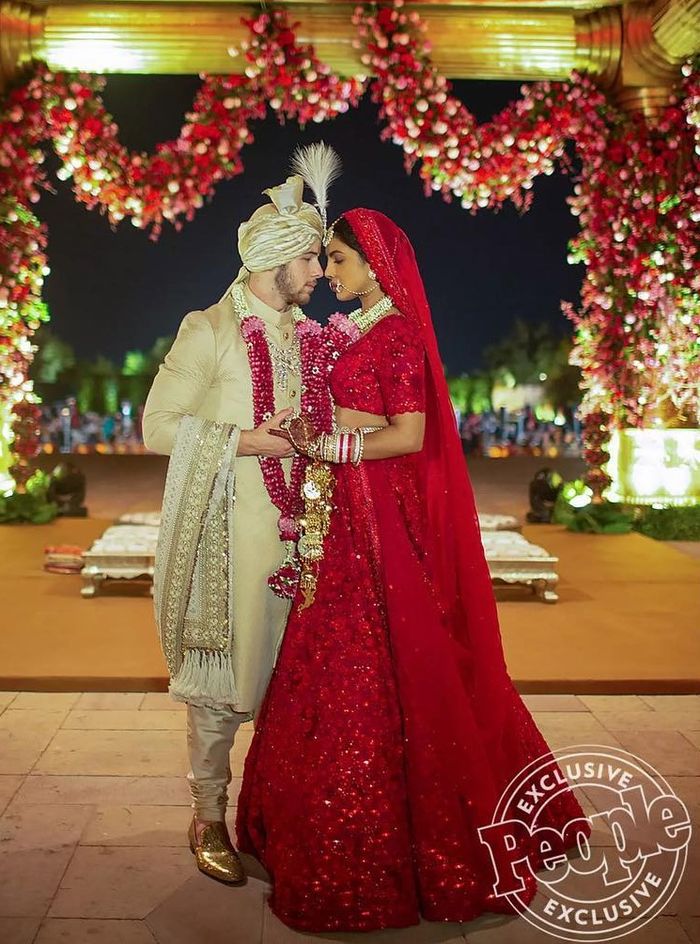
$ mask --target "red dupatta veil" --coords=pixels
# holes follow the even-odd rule
[[[425,475],[424,492],[432,540],[433,572],[452,637],[457,645],[462,670],[485,743],[498,756],[512,689],[504,659],[496,606],[481,539],[473,491],[464,458],[428,303],[412,246],[406,234],[383,213],[359,207],[344,214],[376,275],[381,287],[393,300],[398,310],[420,328],[426,355],[426,430],[423,451]]]

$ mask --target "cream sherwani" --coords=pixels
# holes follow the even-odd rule
[[[170,455],[180,419],[187,414],[248,429],[254,428],[252,380],[246,345],[242,338],[230,295],[203,311],[190,312],[183,320],[174,343],[156,377],[144,407],[143,428],[145,446],[156,452]],[[236,461],[235,505],[233,514],[232,579],[233,631],[232,664],[239,701],[232,709],[252,716],[260,706],[271,675],[289,611],[289,602],[276,596],[267,585],[268,576],[283,562],[285,548],[278,536],[277,522],[280,515],[266,491],[257,457],[240,456]],[[278,312],[259,299],[245,286],[245,294],[251,312],[263,320],[269,341],[284,351],[294,345],[294,329],[291,311]],[[298,408],[301,392],[301,376],[295,371],[288,374],[286,390],[275,377],[275,409]],[[289,477],[291,459],[282,460]]]

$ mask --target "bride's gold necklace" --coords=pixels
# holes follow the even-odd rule
[[[384,315],[395,307],[392,299],[386,294],[376,303],[366,310],[359,308],[350,313],[348,317],[359,329],[363,334],[377,323]]]

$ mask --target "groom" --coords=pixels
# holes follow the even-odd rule
[[[200,871],[229,885],[243,882],[246,875],[226,829],[227,787],[231,779],[229,755],[239,725],[253,718],[260,706],[271,675],[289,611],[289,601],[273,594],[267,579],[282,563],[286,552],[278,530],[279,515],[263,478],[259,457],[280,459],[288,482],[293,450],[285,440],[270,434],[292,410],[298,410],[301,396],[300,347],[295,334],[293,307],[307,303],[322,272],[319,260],[324,225],[317,209],[302,201],[303,181],[291,176],[286,183],[264,192],[271,198],[238,229],[238,249],[244,267],[218,304],[187,314],[149,392],[143,419],[144,443],[152,451],[170,455],[154,579],[156,618],[171,678],[171,697],[187,703],[189,778],[194,814],[188,837]],[[262,321],[273,370],[274,414],[256,427],[254,423],[254,399],[261,396],[240,322],[253,315]]]

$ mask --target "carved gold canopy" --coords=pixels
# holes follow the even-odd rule
[[[595,74],[600,85],[614,89],[620,103],[654,112],[654,104],[666,99],[681,62],[700,48],[700,0],[657,0],[619,4],[610,0],[416,0],[405,7],[418,9],[427,22],[435,64],[452,78],[523,79],[564,78],[575,68]],[[101,72],[164,74],[209,72],[224,74],[239,71],[241,62],[227,52],[248,34],[240,17],[255,14],[260,6],[235,0],[149,0],[100,0],[27,3],[1,0],[0,5],[0,84],[10,82],[34,61],[46,61],[51,67]],[[292,0],[285,4],[299,23],[298,39],[313,42],[320,57],[344,75],[361,73],[360,53],[352,45],[355,32],[350,20],[355,0]]]

